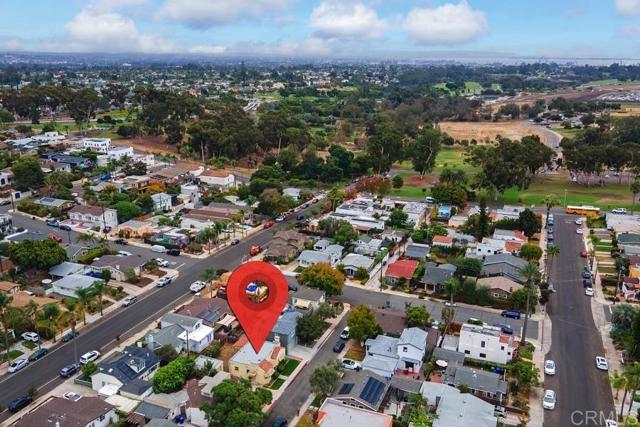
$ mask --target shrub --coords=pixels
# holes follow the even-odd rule
[[[161,368],[159,368],[153,378],[153,389],[154,393],[170,393],[181,390],[184,384],[192,373],[195,366],[195,360],[191,357],[179,357]]]

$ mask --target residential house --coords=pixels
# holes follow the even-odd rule
[[[301,267],[306,268],[312,266],[316,264],[322,264],[320,263],[331,265],[331,256],[327,253],[310,250],[303,250],[300,254],[298,258],[298,262]]]
[[[422,362],[426,353],[427,332],[418,328],[405,328],[399,338],[395,338],[383,335],[379,335],[375,338],[366,340],[365,345],[367,353],[362,363],[363,369],[370,370],[384,377],[391,377],[396,371],[400,371],[404,373],[421,373]]]
[[[164,393],[152,394],[145,398],[143,403],[152,405],[156,408],[162,408],[167,412],[165,418],[172,420],[177,416],[186,413],[187,405],[189,400],[189,396],[185,390],[180,390],[173,393]]]
[[[192,331],[198,328],[202,324],[202,320],[197,318],[186,315],[174,313],[169,312],[162,316],[160,320],[160,328],[163,329],[173,325],[178,325],[187,330]]]
[[[70,224],[75,227],[88,228],[98,227],[101,229],[108,227],[115,230],[118,225],[117,211],[109,208],[103,208],[96,206],[85,206],[79,205],[74,207],[68,212]]]
[[[263,386],[271,382],[271,378],[277,365],[285,358],[285,348],[271,341],[265,341],[258,353],[256,353],[251,344],[247,342],[229,360],[229,371],[233,378],[237,378],[250,380],[253,385]],[[241,342],[236,343],[241,345]]]
[[[465,354],[455,350],[451,350],[446,348],[434,347],[432,354],[432,358],[436,361],[443,361],[447,363],[447,366],[452,365],[456,365],[463,366],[465,358]]]
[[[390,241],[397,244],[398,243],[402,242],[405,238],[405,233],[401,231],[395,230],[387,230],[380,235],[381,239]]]
[[[458,346],[458,351],[474,359],[488,361],[501,364],[505,364],[513,358],[514,351],[517,347],[514,336],[503,333],[500,327],[490,326],[481,326],[464,323],[461,328]]]
[[[366,236],[361,236],[356,242],[354,252],[357,254],[368,256],[376,256],[381,252],[384,247],[384,241],[381,239],[373,239]]]
[[[79,258],[88,253],[89,247],[83,245],[75,244],[69,244],[64,247],[67,255],[67,259],[72,262],[77,262]]]
[[[91,151],[103,153],[107,153],[111,147],[111,138],[84,138],[83,141],[83,148]]]
[[[197,318],[202,320],[203,324],[215,328],[222,326],[229,326],[236,320],[232,310],[226,300],[221,298],[195,298],[190,302],[182,306],[175,311],[176,314]]]
[[[372,216],[353,216],[341,214],[336,211],[330,214],[328,218],[341,221],[345,221],[349,223],[356,230],[362,232],[368,232],[372,230],[384,230],[385,227],[385,223],[384,219],[378,219]]]
[[[51,278],[55,280],[68,276],[72,274],[82,274],[82,273],[86,267],[85,265],[65,261],[49,269],[48,273]]]
[[[130,175],[132,176],[127,176],[117,181],[114,181],[115,185],[120,184],[124,190],[143,190],[148,186],[150,182],[150,178],[147,176],[142,176]]]
[[[508,388],[508,382],[501,380],[500,374],[463,366],[448,366],[445,371],[443,378],[443,383],[457,388],[462,384],[468,387],[470,393],[480,398],[493,402],[501,403],[506,399]]]
[[[606,221],[607,229],[614,231],[619,235],[626,233],[640,233],[640,215],[636,214],[635,215],[625,214],[614,214],[610,212],[606,212]],[[2,178],[0,174],[0,184]]]
[[[475,244],[476,240],[474,236],[467,234],[458,232],[449,228],[447,231],[447,237],[451,237],[452,241],[453,247],[466,247],[470,245]]]
[[[282,192],[283,196],[290,197],[294,200],[298,201],[300,198],[301,190],[297,188],[289,187],[288,188],[284,188]]]
[[[505,205],[502,209],[496,209],[494,216],[496,221],[504,219],[519,219],[519,214],[525,210],[525,208],[520,206]]]
[[[108,403],[97,397],[85,396],[80,399],[67,399],[60,397],[51,397],[46,401],[22,416],[13,426],[17,427],[106,427],[118,421],[118,416],[116,413],[116,407]]]
[[[68,155],[60,153],[54,152],[47,152],[49,153],[44,153],[39,157],[55,162],[69,164],[72,168],[76,168],[83,169],[88,168],[92,166],[92,161],[88,158]]]
[[[133,274],[138,277],[141,273],[142,267],[145,263],[144,259],[135,255],[126,256],[108,255],[104,255],[92,263],[90,267],[94,272],[101,272],[104,270],[110,271],[111,277],[115,280],[123,282],[127,280],[129,274]]]
[[[330,240],[324,239],[318,239],[314,244],[313,248],[315,251],[322,252],[332,244]]]
[[[348,254],[343,258],[342,263],[345,274],[350,277],[353,277],[360,268],[364,269],[368,272],[370,272],[374,264],[374,259],[363,255],[357,254]]]
[[[394,337],[399,337],[405,328],[406,322],[404,312],[388,309],[373,307],[372,309],[376,318],[376,320],[382,331],[386,335]]]
[[[406,247],[403,257],[410,259],[421,261],[426,260],[429,255],[431,249],[429,245],[425,244],[413,243],[409,243]]]
[[[81,289],[86,289],[91,287],[96,282],[101,279],[81,274],[70,274],[52,282],[52,292],[62,296],[76,298],[77,296],[76,292]]]
[[[153,235],[157,233],[157,229],[154,223],[150,221],[143,221],[132,219],[123,223],[118,226],[118,232],[122,232],[125,236],[137,238],[143,238],[147,236]]]
[[[207,169],[200,174],[198,178],[200,182],[209,186],[219,188],[223,190],[232,189],[235,185],[235,177],[232,173],[222,170]]]
[[[640,254],[640,234],[632,233],[622,233],[617,235],[618,245],[623,253],[627,255],[636,255]]]
[[[478,279],[477,284],[477,288],[484,287],[489,288],[490,295],[497,300],[509,300],[513,292],[524,287],[523,285],[513,280],[506,276],[495,276],[493,277],[486,277]]]
[[[179,326],[184,330],[176,337],[184,343],[183,347],[190,352],[200,353],[213,342],[214,336],[214,331],[212,327],[205,325],[203,320],[201,319],[174,313],[166,313],[160,320],[161,329],[174,325]]]
[[[326,300],[324,291],[298,284],[295,285],[295,290],[290,290],[289,295],[289,304],[300,309],[310,309],[315,310]]]
[[[427,407],[435,407],[435,416],[432,423],[432,427],[496,427],[498,424],[498,419],[494,414],[495,406],[476,397],[462,392],[458,389],[449,385],[435,382],[429,382],[425,381],[421,387],[420,392],[427,403]]]
[[[206,413],[201,409],[204,403],[210,402],[211,398],[203,394],[204,387],[209,385],[209,383],[204,383],[200,380],[194,378],[187,381],[184,389],[188,395],[188,399],[186,411],[187,418],[190,424],[196,427],[208,427],[208,421],[206,417]],[[208,392],[210,392],[210,387]]]
[[[288,261],[294,258],[300,252],[304,249],[306,243],[309,239],[308,237],[294,230],[287,230],[285,231],[281,231],[275,234],[264,254],[264,258],[266,261],[279,262]]]
[[[118,391],[120,396],[135,401],[141,401],[145,398],[152,394],[153,390],[152,382],[141,378],[137,378],[122,386]],[[112,395],[111,398],[118,395]]]
[[[508,241],[523,243],[528,243],[528,238],[524,234],[524,233],[518,230],[506,230],[496,229],[493,234],[493,239]]]
[[[115,161],[119,161],[125,158],[131,159],[135,161],[141,161],[147,164],[153,164],[153,155],[148,155],[151,157],[143,156],[137,156],[135,155],[133,147],[129,146],[127,147],[113,147],[108,150],[105,154],[98,155],[96,159],[97,161],[97,166],[107,166],[111,162]]]
[[[146,344],[148,348],[154,351],[163,346],[168,345],[175,349],[178,354],[185,350],[185,342],[178,337],[186,330],[178,324],[174,324],[155,331],[149,331],[146,336]]]
[[[289,355],[298,342],[296,331],[297,323],[297,319],[303,316],[303,314],[297,311],[285,311],[278,319],[275,324],[268,337],[268,341],[276,343],[276,340],[286,351]]]
[[[403,212],[407,214],[407,221],[413,223],[416,228],[425,220],[429,208],[426,203],[418,202],[406,202],[402,208]]]
[[[499,254],[495,255],[486,256],[483,262],[483,266],[481,272],[481,276],[505,276],[520,283],[524,283],[524,279],[520,271],[529,263],[522,259],[509,254]]]
[[[10,168],[5,168],[7,169],[0,170],[0,187],[4,187],[9,186],[13,184],[13,174]]]
[[[136,346],[126,346],[122,352],[115,352],[106,359],[97,363],[98,371],[91,376],[92,389],[104,395],[116,394],[119,389],[135,379],[149,380],[153,375],[159,366],[159,359],[153,350]]]
[[[172,197],[164,192],[156,193],[151,196],[153,203],[153,210],[156,212],[167,212],[171,211],[172,203]]]
[[[375,411],[380,410],[390,385],[390,381],[386,378],[374,372],[364,369],[359,371],[349,371],[344,373],[331,397],[340,402],[343,406],[347,406]]]
[[[449,236],[434,236],[432,240],[432,246],[437,247],[452,248],[453,246],[453,238]]]
[[[349,420],[348,425],[352,427],[392,427],[393,423],[393,419],[390,415],[350,406],[346,406],[339,401],[333,399],[327,398],[319,409],[316,421],[317,427],[343,427],[345,424],[345,420]]]
[[[0,233],[1,233],[5,235],[11,234],[14,232],[13,221],[12,216],[8,214],[0,214]]]
[[[416,260],[402,259],[390,264],[389,264],[384,274],[384,277],[389,283],[394,284],[398,283],[403,280],[409,282],[412,278],[420,263]]]
[[[74,202],[69,200],[60,199],[49,197],[44,197],[34,200],[35,204],[46,208],[53,209],[66,210],[71,208],[74,206]]]

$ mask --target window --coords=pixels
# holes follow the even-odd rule
[[[465,350],[464,353],[466,354],[470,354],[470,351],[469,350]]]
[[[234,368],[235,371],[238,371],[239,369],[236,365]]]
[[[408,352],[408,349],[405,345],[403,348],[403,352],[406,352],[404,353]]]
[[[504,346],[501,346],[501,350],[504,350]]]
[[[481,348],[485,348],[486,347],[486,343],[485,341],[481,341]]]
[[[486,358],[486,354],[484,353],[480,353],[479,356],[481,358]]]

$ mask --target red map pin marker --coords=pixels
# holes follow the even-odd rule
[[[259,352],[269,334],[286,304],[288,299],[288,287],[287,280],[279,269],[272,265],[261,261],[252,261],[242,265],[233,272],[227,284],[227,298],[230,306],[246,334],[255,352]],[[257,302],[250,301],[247,291],[247,286],[253,283],[264,284],[268,289],[268,295],[263,301]]]

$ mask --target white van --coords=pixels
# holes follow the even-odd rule
[[[167,252],[167,248],[161,245],[154,245],[151,247],[151,251],[158,253],[165,253]]]

